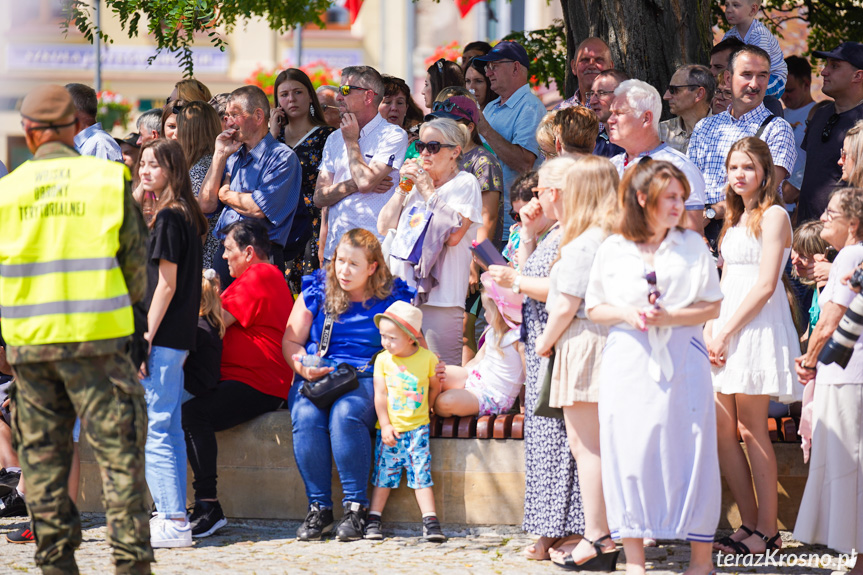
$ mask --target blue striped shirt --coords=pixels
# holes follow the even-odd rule
[[[288,237],[300,195],[302,175],[301,166],[296,154],[287,145],[279,143],[269,132],[251,151],[244,145],[227,160],[225,177],[230,177],[230,189],[236,192],[252,194],[253,200],[265,215],[263,222],[268,227],[270,240],[284,247]],[[232,223],[244,218],[231,207],[225,206],[212,234],[221,241],[226,235],[221,231]]]
[[[79,154],[124,163],[122,151],[119,145],[102,127],[101,123],[98,122],[76,134],[74,141],[75,147]]]
[[[754,136],[765,119],[772,114],[762,104],[736,119],[728,111],[706,117],[697,123],[691,136],[687,155],[704,175],[707,205],[724,200],[727,177],[725,166],[726,158],[732,145],[742,138]],[[797,154],[793,131],[790,125],[783,118],[776,117],[766,126],[760,137],[768,145],[775,165],[784,168],[790,175],[794,166]]]
[[[766,95],[778,97],[782,95],[787,80],[788,70],[781,48],[776,37],[771,34],[767,27],[758,20],[753,20],[745,37],[741,37],[739,30],[734,26],[723,36],[723,40],[733,36],[746,44],[758,46],[767,52],[770,58],[770,79]]]

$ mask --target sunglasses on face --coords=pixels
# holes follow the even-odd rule
[[[468,112],[468,111],[454,103],[448,100],[440,102],[435,102],[432,107],[433,112],[441,111],[448,112],[452,112],[454,109],[459,111],[463,114],[469,118],[473,116]]]
[[[509,213],[510,217],[514,222],[519,223],[521,222],[520,213],[516,211],[514,209],[509,211],[511,212]]]
[[[352,89],[353,90],[370,91],[376,95],[378,94],[371,89],[367,88],[353,85],[343,85],[339,86],[340,93],[344,96],[348,96]]]
[[[696,89],[700,87],[699,85],[669,85],[667,89],[671,95],[676,95],[680,90],[687,89]]]
[[[452,148],[456,145],[449,144],[445,144],[435,141],[428,142],[424,142],[420,140],[416,140],[416,147],[417,151],[421,154],[427,150],[429,154],[434,155],[440,152],[441,148]]]
[[[821,134],[821,139],[822,143],[826,143],[829,140],[832,130],[838,122],[841,117],[835,113],[830,116]]]

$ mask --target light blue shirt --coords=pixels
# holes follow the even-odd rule
[[[535,136],[536,130],[547,111],[540,99],[531,92],[529,84],[525,84],[513,93],[505,103],[501,103],[500,97],[487,104],[483,113],[490,126],[505,139],[511,143],[518,145],[534,154],[537,158],[534,164],[534,170],[539,164],[540,149]],[[520,174],[502,162],[506,204],[509,205],[509,190],[512,182]]]
[[[278,142],[268,131],[266,135],[251,151],[244,145],[227,160],[225,177],[230,177],[230,189],[235,192],[250,193],[255,203],[265,215],[263,222],[268,229],[270,240],[282,246],[287,242],[294,216],[300,197],[302,174],[302,169],[297,155],[286,145]],[[225,206],[212,234],[221,241],[225,236],[223,230],[229,225],[244,218],[231,207]]]
[[[74,138],[75,148],[80,154],[118,162],[124,163],[122,152],[120,147],[117,143],[102,127],[101,123],[98,122],[78,133]]]

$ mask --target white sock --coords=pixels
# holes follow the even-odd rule
[[[370,511],[369,514],[369,516],[375,516],[379,518],[381,517],[381,512],[375,511]]]
[[[426,512],[428,513],[424,513],[422,516],[423,519],[431,517],[434,518],[436,518],[436,512]]]
[[[8,467],[6,468],[7,472],[15,473],[19,473],[21,472],[21,468],[19,467]]]

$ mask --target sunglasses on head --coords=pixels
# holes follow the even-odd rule
[[[428,142],[424,142],[420,140],[416,140],[416,149],[421,155],[424,151],[428,150],[429,154],[434,155],[438,153],[442,148],[452,148],[456,146],[451,144],[446,144],[435,141]]]
[[[353,90],[370,91],[377,96],[377,94],[373,89],[352,85],[342,85],[338,87],[340,92],[343,96],[347,96]]]
[[[172,108],[172,113],[175,115],[179,115],[185,106],[181,105],[174,105]]]
[[[434,103],[432,108],[433,112],[443,111],[448,113],[453,111],[454,109],[459,111],[469,118],[472,116],[468,111],[451,101],[446,100],[444,101]]]

